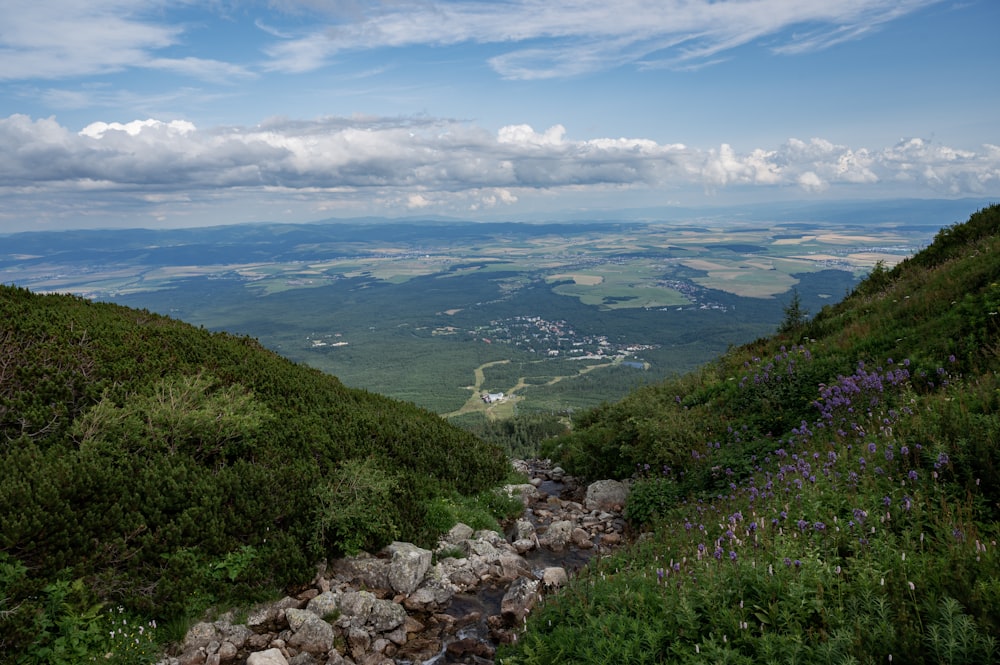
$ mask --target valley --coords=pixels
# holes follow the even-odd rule
[[[929,242],[937,227],[891,221],[857,224],[712,218],[681,222],[483,223],[428,221],[370,223],[345,221],[286,225],[257,224],[168,231],[90,231],[18,234],[5,237],[0,262],[0,280],[42,292],[67,292],[162,313],[203,327],[254,337],[281,354],[338,376],[345,384],[401,399],[449,416],[468,416],[477,368],[483,373],[475,391],[514,393],[514,397],[490,409],[471,409],[486,417],[505,417],[517,412],[565,413],[619,398],[637,386],[689,371],[731,347],[774,331],[794,290],[811,313],[842,298],[878,261],[890,267]]]

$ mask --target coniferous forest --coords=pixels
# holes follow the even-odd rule
[[[206,331],[150,312],[0,286],[0,651],[26,663],[81,663],[107,649],[106,610],[116,608],[142,626],[159,621],[158,640],[176,639],[186,618],[219,604],[245,602],[308,582],[320,560],[402,539],[428,544],[473,507],[495,520],[510,508],[490,492],[508,476],[508,452],[488,440],[515,440],[519,454],[540,450],[570,473],[586,478],[629,478],[633,488],[625,511],[635,543],[596,562],[529,616],[524,636],[497,655],[507,665],[550,663],[986,663],[1000,660],[1000,206],[991,206],[940,232],[929,247],[891,269],[879,266],[842,301],[813,314],[791,307],[777,334],[733,349],[695,372],[635,390],[622,400],[578,413],[568,434],[541,422],[479,427],[475,436],[418,407],[343,386],[336,378],[280,358],[250,338]]]

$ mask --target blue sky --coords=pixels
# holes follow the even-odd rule
[[[993,0],[522,0],[491,1],[233,0],[0,0],[0,231],[125,226],[164,227],[259,221],[303,221],[342,216],[446,215],[471,219],[520,218],[635,207],[725,205],[764,201],[897,198],[1000,198],[1000,41],[1000,2]]]

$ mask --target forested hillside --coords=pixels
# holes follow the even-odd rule
[[[637,532],[648,531],[627,553],[601,561],[530,619],[528,633],[502,656],[503,663],[983,663],[1000,661],[1000,552],[997,547],[1000,499],[1000,206],[991,206],[940,232],[931,246],[889,271],[879,266],[844,302],[823,309],[810,321],[791,311],[781,334],[733,350],[696,373],[636,391],[624,400],[580,415],[571,434],[548,442],[547,451],[574,474],[636,478],[626,511]]]
[[[0,288],[0,653],[19,654],[23,662],[75,662],[99,629],[97,610],[102,602],[147,620],[183,617],[237,591],[247,597],[309,581],[318,560],[347,551],[377,548],[395,538],[427,543],[454,522],[454,507],[503,479],[509,469],[504,453],[425,410],[341,385],[335,378],[278,357],[247,338],[216,334],[147,312],[65,296],[41,296],[19,288]]]

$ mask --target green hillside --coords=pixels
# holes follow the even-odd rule
[[[578,416],[573,433],[546,444],[548,452],[573,474],[637,478],[626,511],[637,532],[648,531],[629,551],[598,563],[530,618],[525,636],[499,655],[506,665],[566,663],[984,663],[1000,661],[1000,415],[1000,206],[991,206],[940,232],[931,246],[889,271],[878,267],[847,299],[802,322],[792,311],[782,334],[734,349],[699,372],[636,391],[620,402]]]
[[[144,619],[182,617],[236,593],[249,597],[311,580],[317,560],[361,548],[376,548],[394,539],[427,543],[454,521],[453,507],[498,484],[509,470],[504,453],[420,408],[343,386],[337,379],[265,351],[254,339],[215,334],[152,313],[66,296],[42,296],[10,286],[0,289],[0,653],[22,653],[24,662],[77,662],[98,630],[101,601]]]

